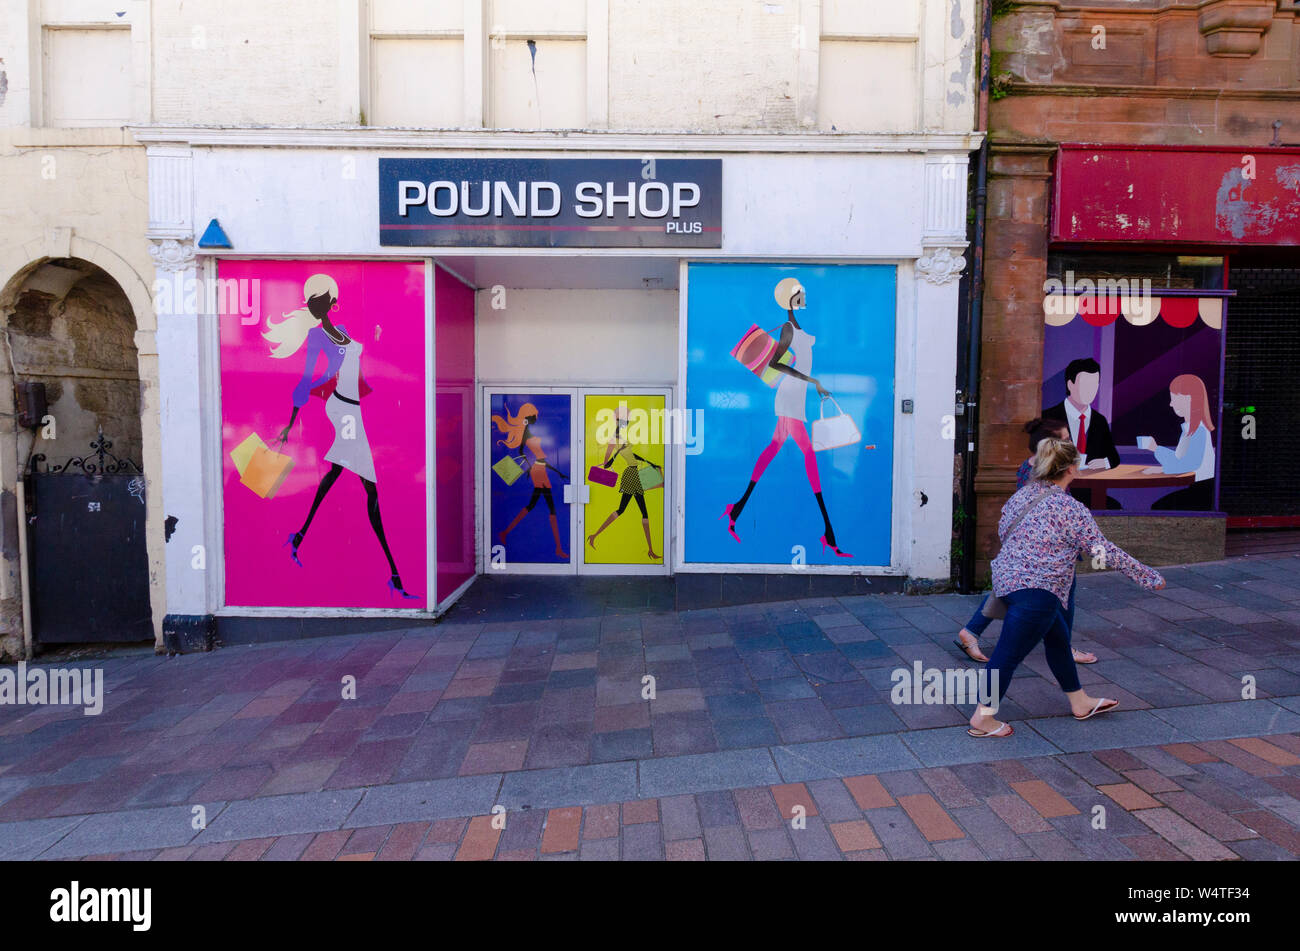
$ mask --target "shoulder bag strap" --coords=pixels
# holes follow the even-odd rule
[[[1058,490],[1054,488],[1046,490],[1041,493],[1030,503],[1026,507],[1008,528],[1004,535],[1001,536],[1000,543],[1004,546],[1006,542],[1012,535],[1030,512],[1042,501],[1047,497],[1054,494]]]

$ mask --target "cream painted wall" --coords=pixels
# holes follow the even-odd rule
[[[677,381],[678,299],[677,291],[505,289],[505,308],[492,309],[493,292],[489,288],[476,293],[476,351],[480,383],[519,382],[553,385],[574,385],[598,382],[671,385]]]

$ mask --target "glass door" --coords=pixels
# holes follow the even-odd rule
[[[669,449],[677,431],[670,409],[670,389],[630,388],[582,388],[579,393],[582,425],[578,459],[582,462],[574,481],[580,482],[580,571],[593,574],[667,574],[666,548],[670,539],[667,497]]]
[[[581,473],[573,471],[575,462],[582,463],[581,451],[575,443],[576,389],[522,385],[517,387],[484,387],[482,397],[485,466],[483,472],[485,574],[505,572],[572,574],[578,562],[574,550],[577,510],[573,479],[581,486]]]

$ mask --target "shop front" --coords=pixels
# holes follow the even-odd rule
[[[173,529],[168,545],[168,641],[179,646],[397,627],[445,612],[478,576],[540,575],[561,588],[575,575],[671,575],[699,604],[898,589],[906,581],[949,577],[957,283],[962,264],[967,136],[875,137],[725,137],[616,136],[530,136],[527,150],[505,135],[487,147],[438,147],[436,135],[358,145],[340,133],[305,133],[311,148],[211,131],[185,130],[183,149],[165,130],[152,130],[151,176],[184,154],[174,193],[152,192],[155,231],[164,229],[167,208],[200,239],[168,279],[196,284],[194,315],[177,305],[160,336],[164,399],[164,490]]]
[[[1066,424],[1087,461],[1075,493],[1106,519],[1102,529],[1143,558],[1167,562],[1223,558],[1225,529],[1243,524],[1296,524],[1298,509],[1286,460],[1300,456],[1300,447],[1289,423],[1299,409],[1285,354],[1300,342],[1295,318],[1300,317],[1300,149],[1258,150],[1068,146],[1059,150],[1044,301],[1042,413]]]

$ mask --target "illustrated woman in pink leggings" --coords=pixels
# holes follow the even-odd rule
[[[812,347],[816,339],[800,327],[794,312],[806,308],[805,290],[795,278],[785,278],[778,283],[774,292],[777,303],[787,311],[788,318],[781,331],[779,342],[770,359],[769,366],[783,375],[777,387],[775,398],[776,427],[771,442],[761,453],[754,467],[749,484],[740,500],[725,507],[722,518],[728,518],[730,535],[740,542],[734,526],[763,473],[788,438],[792,438],[803,454],[808,482],[817,500],[824,522],[824,533],[820,540],[823,552],[828,545],[839,557],[854,557],[838,548],[823,496],[816,459],[807,427],[805,404],[807,384],[812,383],[823,400],[830,395],[817,379],[809,375],[812,364]],[[791,366],[779,361],[788,350],[793,358]]]

